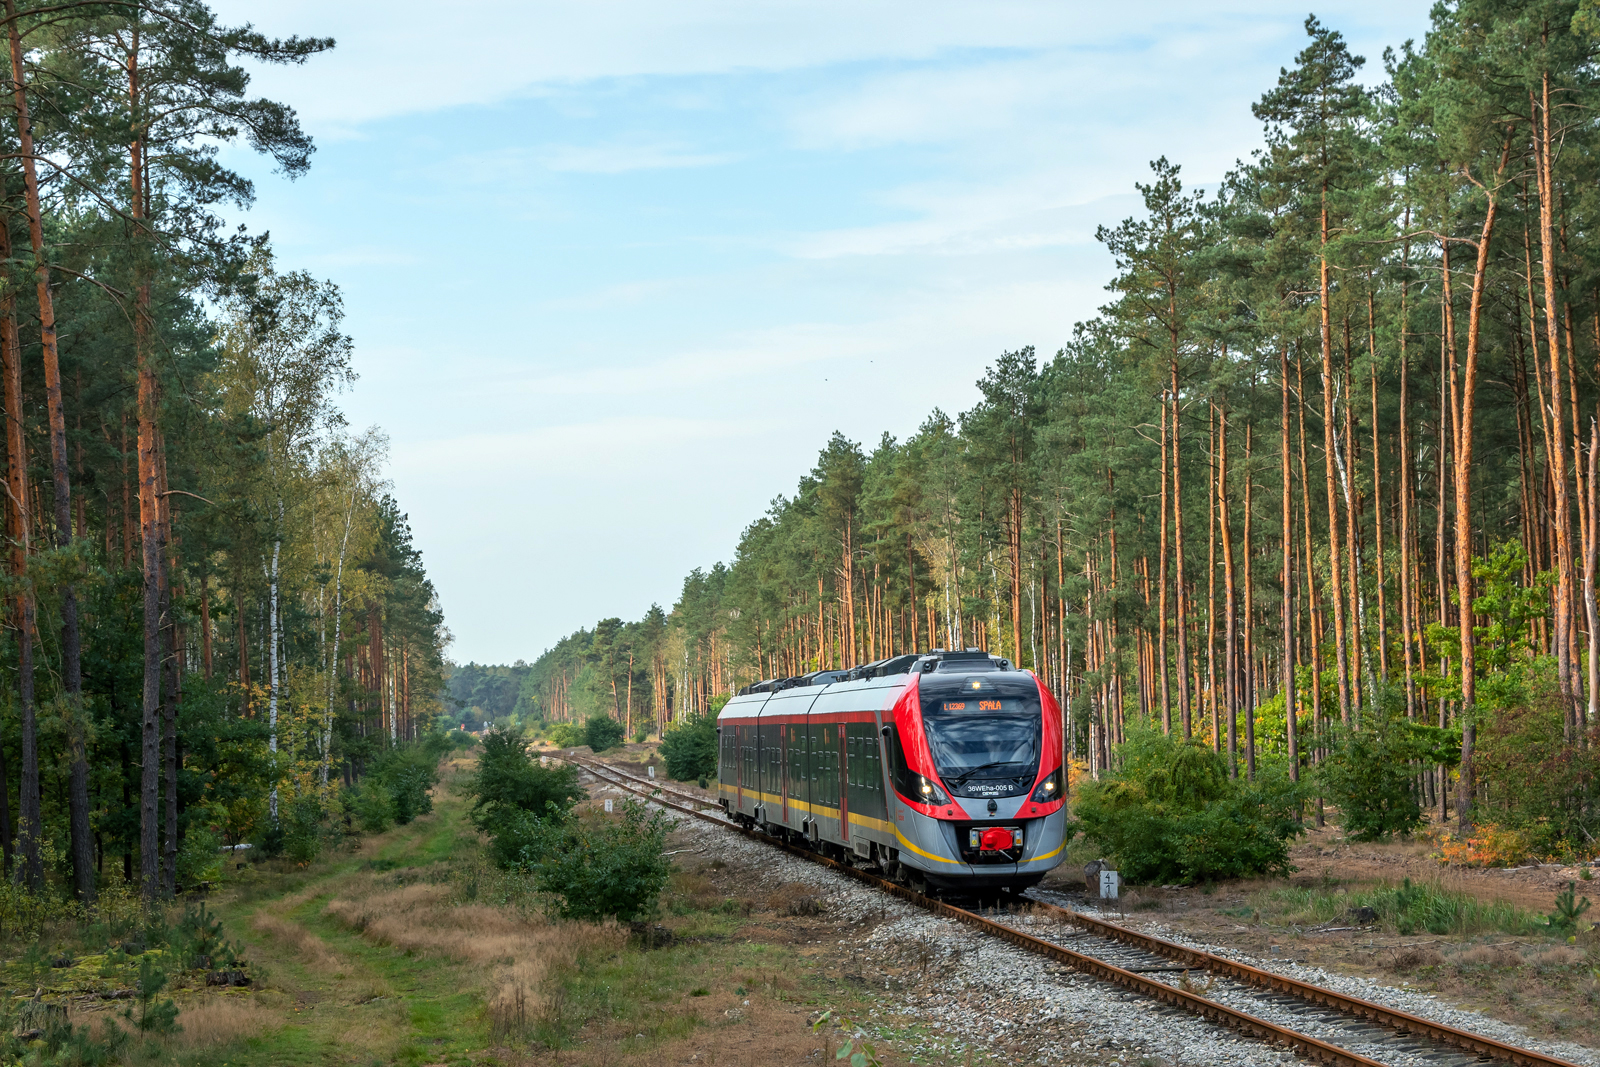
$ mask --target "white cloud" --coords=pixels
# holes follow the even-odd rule
[[[712,166],[736,160],[736,155],[693,152],[681,146],[658,144],[612,144],[585,146],[575,145],[553,146],[544,152],[549,170],[583,173],[616,174],[632,171]]]
[[[1117,5],[1051,0],[905,0],[864,5],[854,0],[604,0],[523,2],[519,0],[461,0],[445,8],[418,0],[279,0],[266,9],[251,0],[219,0],[216,10],[227,21],[253,21],[267,33],[333,35],[340,43],[332,55],[312,58],[303,68],[266,68],[257,74],[257,88],[293,103],[320,134],[347,133],[374,119],[501,101],[521,92],[603,78],[787,70],[864,61],[924,59],[956,50],[1120,47],[1128,41],[1131,27],[1146,37],[1171,37],[1200,22],[1246,32],[1255,23],[1277,23],[1299,10],[1271,0],[1239,0],[1200,8],[1173,0],[1153,0]],[[1330,24],[1378,19],[1389,5],[1361,0],[1329,15]]]

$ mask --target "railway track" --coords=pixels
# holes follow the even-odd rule
[[[737,826],[721,810],[690,794],[628,773],[590,757],[557,755],[615,786],[669,808],[731,830],[839,872],[922,909],[954,920],[1068,967],[1320,1063],[1345,1067],[1382,1067],[1418,1063],[1447,1067],[1504,1062],[1522,1067],[1576,1067],[1569,1061],[1512,1045],[1399,1010],[1158,938],[1032,896],[1035,913],[1069,928],[1071,932],[1041,938],[1000,919],[923,895],[862,869],[830,859],[767,834]]]

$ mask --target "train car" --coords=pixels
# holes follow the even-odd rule
[[[718,718],[720,803],[734,820],[842,859],[870,863],[913,887],[976,893],[1017,892],[1036,883],[1063,858],[1066,820],[1061,715],[1053,696],[1031,673],[981,651],[933,651],[843,671],[757,683],[730,699]]]

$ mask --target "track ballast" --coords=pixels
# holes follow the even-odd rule
[[[1320,1063],[1345,1067],[1392,1067],[1396,1064],[1423,1063],[1445,1067],[1497,1062],[1529,1067],[1577,1067],[1569,1061],[1512,1045],[1396,1009],[1168,941],[1031,896],[1033,913],[1071,928],[1072,932],[1045,938],[1019,929],[997,914],[985,915],[917,892],[861,868],[842,863],[761,832],[740,827],[701,798],[621,770],[592,757],[543,753],[578,765],[611,784],[656,803],[829,868],[929,912],[943,916],[1089,975]]]

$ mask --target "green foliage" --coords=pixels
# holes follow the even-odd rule
[[[1591,903],[1587,897],[1583,897],[1580,902],[1576,897],[1576,883],[1570,881],[1558,894],[1555,901],[1555,910],[1546,916],[1545,925],[1549,932],[1559,937],[1569,937],[1579,932],[1579,925],[1583,914],[1589,910]]]
[[[552,725],[549,730],[549,739],[556,747],[567,748],[573,748],[588,744],[586,730],[583,725],[569,722],[559,722]]]
[[[1409,833],[1426,821],[1416,795],[1414,761],[1430,764],[1453,764],[1459,760],[1460,734],[1406,719],[1400,695],[1386,690],[1363,710],[1357,727],[1338,736],[1330,756],[1318,769],[1318,778],[1330,798],[1339,806],[1344,833],[1358,840],[1378,840]]]
[[[711,715],[686,717],[664,731],[660,749],[669,777],[679,781],[713,777],[717,770],[717,745],[716,718]]]
[[[1540,671],[1533,638],[1535,622],[1549,611],[1548,589],[1554,578],[1550,573],[1540,574],[1532,587],[1521,584],[1527,561],[1524,547],[1517,542],[1504,542],[1492,549],[1488,557],[1473,557],[1472,572],[1478,587],[1472,602],[1474,614],[1487,619],[1486,625],[1474,626],[1476,695],[1479,714],[1519,706],[1530,699],[1529,683]],[[1460,629],[1433,623],[1427,627],[1427,637],[1439,661],[1460,655]],[[1459,676],[1428,676],[1428,680],[1442,693],[1460,698]],[[1459,599],[1452,589],[1452,601]]]
[[[309,863],[320,853],[324,838],[323,818],[324,812],[320,798],[313,792],[297,797],[281,812],[283,851],[291,860],[301,864]]]
[[[1278,887],[1261,894],[1257,910],[1278,912],[1281,922],[1317,924],[1348,920],[1351,909],[1371,907],[1378,921],[1407,937],[1419,932],[1467,937],[1488,933],[1523,935],[1538,931],[1539,923],[1528,912],[1502,900],[1489,901],[1434,883],[1416,884],[1407,878],[1402,884],[1349,893],[1329,885],[1314,887]]]
[[[449,665],[446,682],[449,697],[455,706],[451,721],[478,730],[485,721],[494,722],[521,710],[518,706],[519,693],[524,680],[532,668],[520,661],[510,666],[481,665],[476,663]]]
[[[490,850],[495,863],[502,868],[527,867],[542,857],[548,845],[547,831],[564,823],[573,804],[585,795],[578,785],[578,768],[556,760],[546,767],[528,754],[528,742],[517,734],[492,729],[485,736],[477,770],[464,791],[474,798],[471,821],[490,837]]]
[[[132,1023],[140,1033],[161,1036],[170,1035],[182,1029],[176,1022],[180,1010],[172,999],[156,1000],[157,996],[167,985],[167,974],[153,962],[150,953],[141,957],[139,974],[135,987],[135,1005],[122,1011],[122,1017]]]
[[[1526,699],[1482,718],[1477,731],[1476,774],[1486,793],[1478,807],[1478,818],[1519,834],[1527,841],[1529,853],[1540,857],[1588,853],[1600,816],[1600,746],[1573,746],[1566,742],[1565,704],[1559,691],[1552,662],[1543,658],[1526,669]]]
[[[595,715],[589,717],[586,723],[584,733],[584,741],[594,752],[598,753],[619,745],[624,740],[624,728],[621,723],[607,715]]]
[[[388,786],[373,776],[363,779],[353,796],[350,805],[353,814],[362,830],[369,833],[380,833],[386,831],[394,820],[394,802]]]
[[[187,969],[204,970],[235,966],[239,958],[236,947],[224,937],[221,920],[209,911],[205,902],[195,905],[186,905],[184,913],[177,926],[166,938],[175,955]]]
[[[835,1018],[831,1009],[824,1012],[812,1025],[813,1033],[818,1032],[826,1025],[832,1024],[842,1029],[847,1035],[833,1058],[837,1061],[848,1060],[850,1067],[882,1067],[882,1060],[877,1056],[874,1046],[862,1038],[849,1035],[849,1031],[855,1025],[850,1019],[843,1017]]]
[[[401,745],[385,753],[375,765],[371,775],[388,791],[393,820],[401,826],[411,822],[416,816],[432,812],[431,788],[437,781],[436,767],[445,740],[441,737],[436,742]]]
[[[666,835],[674,824],[666,813],[627,798],[613,817],[599,812],[561,821],[545,820],[535,850],[539,858],[532,866],[536,887],[557,899],[556,913],[565,918],[596,921],[608,917],[631,923],[651,915],[670,876],[671,863],[663,854]]]
[[[223,844],[222,835],[215,830],[205,817],[204,811],[191,812],[188,830],[182,841],[177,860],[176,882],[180,888],[191,888],[217,881],[221,876],[222,860],[220,850]]]
[[[1117,773],[1080,787],[1074,814],[1083,833],[1117,859],[1124,876],[1135,883],[1175,883],[1289,873],[1288,841],[1303,831],[1296,816],[1303,795],[1298,787],[1276,768],[1263,768],[1256,783],[1228,778],[1225,760],[1200,742],[1130,728],[1128,741],[1117,749],[1123,765]]]

